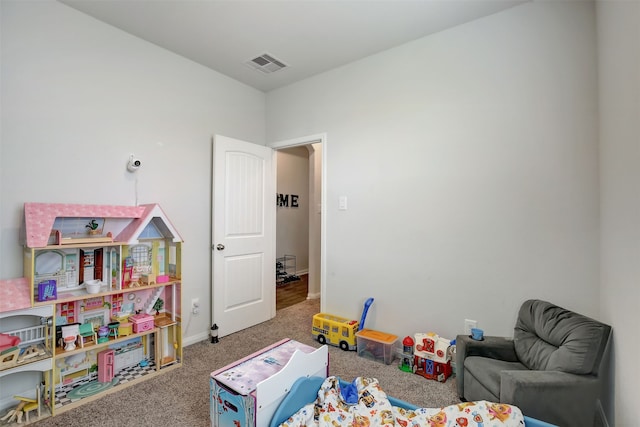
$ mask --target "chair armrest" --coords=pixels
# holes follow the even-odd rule
[[[587,375],[579,375],[556,371],[502,371],[501,376],[500,401],[518,406],[525,415],[559,425],[569,425],[592,426],[596,408],[586,402],[594,402],[599,393],[599,382],[596,377]]]
[[[514,344],[511,338],[505,337],[485,336],[483,341],[474,340],[470,337],[466,335],[458,335],[456,338],[456,381],[458,396],[464,401],[464,361],[466,357],[473,356],[478,356],[507,361],[518,361],[515,352]]]

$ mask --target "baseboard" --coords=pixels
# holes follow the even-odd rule
[[[597,427],[609,427],[609,425],[604,409],[600,400],[598,398],[596,408],[596,419],[594,425]]]
[[[321,294],[319,293],[309,293],[307,296],[307,300],[318,299],[320,298]]]
[[[308,269],[304,269],[302,270],[296,271],[296,275],[299,276],[308,274]]]
[[[203,332],[184,338],[183,341],[183,347],[190,346],[188,345],[194,344],[201,341],[208,340],[210,337],[208,332]]]

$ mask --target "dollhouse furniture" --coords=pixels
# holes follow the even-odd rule
[[[36,394],[35,398],[29,398],[21,396],[14,396],[14,400],[15,399],[21,402],[18,406],[22,405],[21,410],[25,417],[26,422],[29,423],[30,421],[30,412],[36,410],[39,419],[41,415],[41,397],[40,388],[39,384],[36,388]],[[17,422],[21,424],[21,414],[17,414]]]
[[[132,385],[182,366],[181,287],[182,238],[158,204],[134,206],[25,203],[22,239],[24,278],[0,281],[0,317],[29,315],[36,319],[35,325],[24,330],[0,331],[20,338],[20,355],[14,366],[0,366],[0,377],[23,371],[39,371],[42,375],[42,410],[43,416],[53,416],[88,402],[121,387]],[[99,353],[112,347],[130,350],[114,356],[112,365],[103,360],[102,372],[111,368],[117,377],[116,362],[126,356],[125,364],[138,363],[143,358],[155,362],[145,375],[91,395],[61,403],[56,394],[64,388],[80,386],[82,382],[95,379],[94,366],[100,368]],[[164,277],[162,283],[148,283],[143,287],[133,288],[143,273],[155,278]],[[136,328],[127,316],[137,311],[145,316],[144,328]],[[103,285],[96,294],[88,294],[85,283],[91,280],[99,280]],[[112,319],[120,313],[126,304],[132,306],[124,321]],[[25,392],[16,385],[2,382],[3,393],[7,384],[13,387],[7,393],[21,395]],[[158,318],[153,317],[153,305],[161,298],[164,303]],[[88,224],[97,224],[96,232],[88,233]],[[162,345],[168,338],[171,345]]]
[[[109,350],[104,350],[98,353],[98,382],[108,383],[112,381],[114,377],[115,351],[111,349],[107,349]]]
[[[118,337],[118,331],[120,326],[120,322],[116,321],[115,322],[111,322],[106,326],[109,328],[109,332],[108,336],[110,337],[114,337],[116,340]]]
[[[604,358],[611,334],[611,327],[598,321],[557,306],[546,301],[529,300],[524,302],[520,308],[515,326],[513,339],[509,338],[484,336],[484,340],[478,342],[467,336],[459,335],[456,340],[457,374],[457,388],[460,398],[467,400],[487,400],[517,405],[526,414],[557,425],[589,426],[593,424],[597,398],[600,392]]]
[[[15,420],[19,424],[21,424],[23,415],[25,415],[25,418],[28,424],[30,420],[29,413],[34,410],[38,410],[38,416],[40,416],[40,398],[38,390],[36,398],[29,398],[21,396],[13,396],[14,399],[19,401],[19,404],[13,409],[8,412],[1,420],[5,421],[6,420],[8,424]]]
[[[64,344],[64,351],[71,351],[76,349],[76,343],[81,346],[82,341],[82,337],[79,337],[79,330],[80,324],[72,324],[74,325],[62,326],[62,337]]]
[[[132,322],[120,322],[119,324],[118,331],[118,335],[121,337],[127,336],[132,334],[133,332]]]
[[[278,406],[289,390],[294,381],[299,377],[317,376],[324,378],[328,375],[329,359],[327,345],[317,349],[290,339],[285,339],[211,373],[210,378],[210,415],[212,427],[234,426],[239,427],[267,427]]]
[[[97,334],[93,327],[92,323],[85,323],[78,326],[78,333],[80,337],[80,346],[83,348],[86,343],[89,342],[95,344],[97,343]]]

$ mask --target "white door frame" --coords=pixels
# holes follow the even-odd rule
[[[318,143],[322,143],[322,175],[321,180],[322,184],[321,193],[321,246],[320,251],[321,255],[320,276],[321,274],[320,293],[320,310],[324,312],[326,301],[326,235],[327,231],[326,222],[326,205],[327,158],[327,137],[326,133],[320,133],[296,138],[268,143],[266,145],[274,150]]]

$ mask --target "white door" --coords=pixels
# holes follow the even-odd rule
[[[219,337],[227,335],[273,318],[275,314],[275,210],[276,196],[273,152],[271,148],[222,136],[215,134],[213,154],[213,227],[212,246],[213,256],[212,269],[213,285],[212,293],[213,321],[219,326]]]

